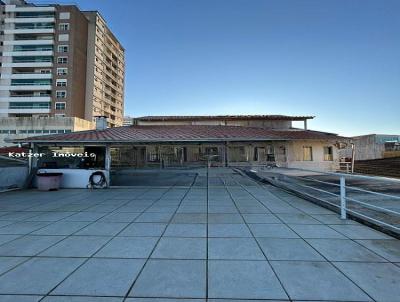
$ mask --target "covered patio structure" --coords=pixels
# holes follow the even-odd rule
[[[61,169],[67,174],[74,170],[87,170],[83,173],[87,178],[88,170],[95,169],[104,170],[109,178],[111,170],[125,169],[178,168],[204,167],[206,165],[220,167],[276,165],[280,167],[300,167],[324,170],[335,170],[339,159],[337,150],[340,143],[345,138],[329,133],[298,129],[277,130],[255,127],[199,125],[156,125],[154,126],[130,126],[56,135],[37,136],[17,141],[21,143],[28,143],[33,152],[42,156],[32,158],[32,168]]]

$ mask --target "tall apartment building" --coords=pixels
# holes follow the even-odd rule
[[[34,5],[21,0],[0,0],[1,5],[0,12],[1,25],[0,46],[1,55],[0,78],[0,117],[75,117],[92,121],[95,116],[108,116],[108,127],[119,126],[123,124],[124,82],[124,49],[109,29],[99,13],[80,11],[75,5]]]

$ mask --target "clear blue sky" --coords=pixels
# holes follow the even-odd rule
[[[310,128],[350,135],[373,133],[400,134],[400,0],[179,0],[74,0],[77,5],[86,10],[99,10],[126,49],[126,83],[125,112],[130,115],[213,114],[271,114],[316,115],[316,119],[310,122]]]

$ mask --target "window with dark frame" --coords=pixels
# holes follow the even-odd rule
[[[312,147],[310,146],[303,146],[303,161],[313,161],[313,156]]]
[[[333,147],[331,146],[326,146],[322,149],[324,149],[324,161],[333,161]]]

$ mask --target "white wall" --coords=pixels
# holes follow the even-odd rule
[[[302,141],[293,141],[288,143],[287,152],[287,168],[297,168],[313,170],[320,171],[336,171],[338,168],[339,159],[339,155],[338,148],[334,146],[334,142],[330,141],[309,141],[306,140]],[[312,146],[313,157],[313,161],[303,161],[303,146]],[[333,146],[333,161],[324,161],[324,152],[323,148],[326,146]]]

